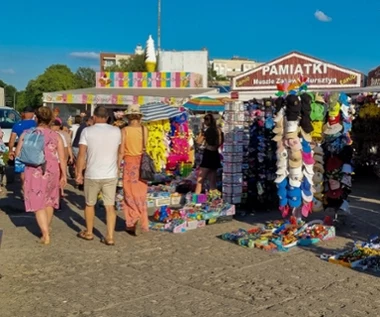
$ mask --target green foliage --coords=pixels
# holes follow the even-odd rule
[[[0,87],[4,88],[5,96],[5,105],[11,107],[13,107],[15,101],[15,97],[17,90],[14,86],[6,84],[4,81],[0,80]]]
[[[25,90],[17,92],[16,97],[16,109],[18,112],[22,112],[22,111],[28,104],[26,97],[26,91]]]
[[[73,72],[65,65],[56,64],[51,66],[47,68],[43,74],[39,75],[36,79],[29,81],[25,91],[25,96],[27,104],[32,106],[37,107],[42,105],[42,94],[45,92],[51,92],[68,90],[77,88],[78,83],[77,78]]]
[[[109,66],[111,67],[106,68],[106,71],[113,72],[145,72],[146,70],[145,59],[145,55],[143,54],[141,55],[132,55],[130,58],[126,59],[121,59],[117,65]]]
[[[79,67],[75,74],[77,82],[77,87],[75,88],[88,88],[95,87],[96,85],[96,73],[94,69],[87,67]]]

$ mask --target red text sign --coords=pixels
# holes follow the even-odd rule
[[[291,53],[283,57],[263,65],[248,72],[235,77],[232,82],[232,89],[241,90],[275,90],[277,84],[285,82],[292,82],[296,80],[301,76],[309,77],[309,88],[334,88],[349,87],[353,88],[362,86],[362,73],[344,68],[297,53]]]

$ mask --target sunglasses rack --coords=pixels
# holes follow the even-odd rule
[[[225,105],[225,114],[224,112],[225,123],[223,128],[224,136],[223,156],[224,160],[223,165],[223,200],[232,204],[242,204],[243,184],[243,175],[242,170],[243,152],[244,144],[247,144],[244,140],[244,125],[246,112],[245,111],[244,103],[239,101],[233,101],[235,102],[230,102]]]

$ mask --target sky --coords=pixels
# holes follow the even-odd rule
[[[376,0],[294,0],[290,1],[272,0],[236,0],[231,2],[226,0],[191,0],[193,1],[162,0],[161,48],[165,50],[197,50],[207,47],[211,58],[229,58],[236,55],[253,59],[260,62],[269,61],[294,50],[334,63],[367,73],[371,69],[380,65],[380,1]],[[97,0],[67,0],[59,5],[50,0],[14,0],[1,3],[0,36],[0,79],[23,90],[28,82],[43,72],[51,64],[66,64],[75,71],[79,66],[99,68],[98,52],[113,52],[128,53],[133,52],[137,44],[144,45],[150,33],[157,40],[157,0],[136,1],[128,0],[114,0],[108,3]]]

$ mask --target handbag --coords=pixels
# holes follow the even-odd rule
[[[153,160],[152,159],[146,151],[145,143],[145,138],[144,127],[142,127],[142,131],[143,149],[141,164],[140,169],[140,179],[147,182],[154,181],[156,172]]]

